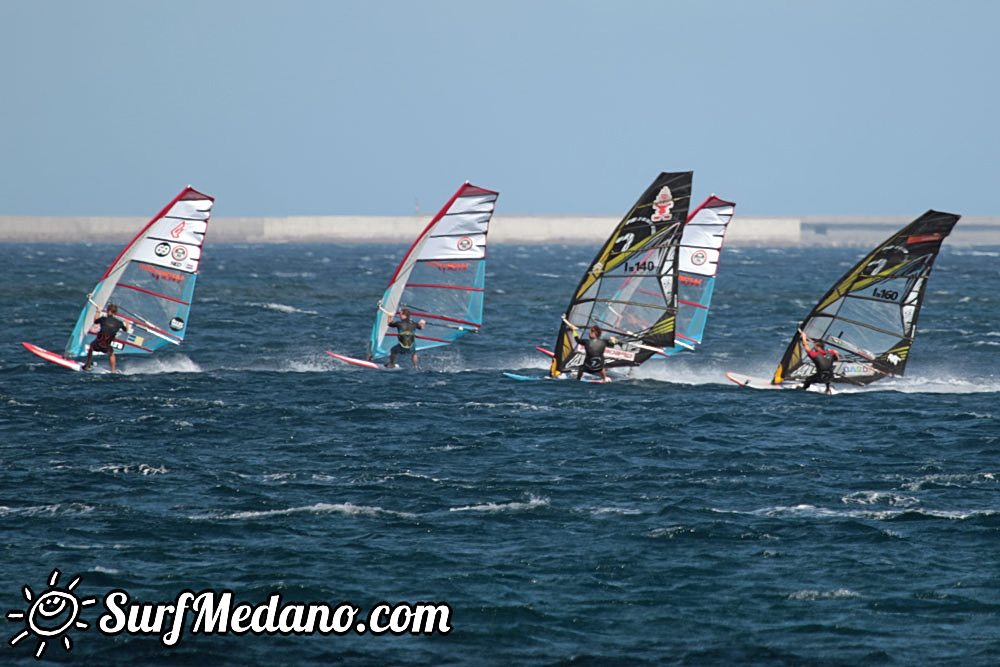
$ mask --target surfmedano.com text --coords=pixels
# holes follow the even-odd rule
[[[157,636],[166,647],[176,645],[181,639],[186,627],[192,635],[329,635],[342,636],[352,632],[359,635],[448,634],[451,630],[451,607],[445,603],[380,603],[373,606],[367,615],[362,615],[361,608],[348,602],[333,606],[323,603],[282,602],[281,593],[272,593],[265,603],[254,605],[244,602],[234,603],[233,591],[182,591],[172,603],[132,603],[127,592],[117,589],[109,592],[102,598],[106,611],[98,619],[97,626],[102,633],[109,636],[125,633],[131,635]]]

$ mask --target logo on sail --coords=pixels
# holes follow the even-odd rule
[[[466,236],[459,239],[457,243],[457,248],[461,251],[468,251],[474,247],[474,242],[471,238]]]
[[[467,262],[447,262],[434,261],[428,262],[428,266],[436,268],[443,272],[452,271],[467,271],[471,265]]]
[[[177,226],[172,229],[170,233],[172,237],[176,239],[180,238],[180,237],[184,230],[186,225],[186,221],[181,221]]]
[[[707,261],[707,255],[703,250],[699,250],[692,254],[691,259],[692,264],[699,266],[703,264]]]
[[[657,195],[652,204],[654,211],[650,218],[654,222],[666,221],[672,218],[671,210],[674,205],[671,191],[668,186],[663,186]]]
[[[180,283],[185,279],[181,276],[148,264],[141,264],[137,266],[141,270],[148,271],[154,279]]]

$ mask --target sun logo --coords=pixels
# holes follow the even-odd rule
[[[73,645],[71,638],[66,633],[73,627],[84,631],[90,626],[84,621],[78,620],[81,608],[95,604],[98,599],[91,597],[80,600],[72,590],[80,583],[80,576],[74,578],[64,590],[57,587],[60,571],[54,568],[48,580],[49,589],[37,597],[26,584],[23,588],[23,595],[29,606],[26,611],[14,610],[8,611],[6,618],[10,621],[25,620],[25,628],[10,640],[10,645],[14,646],[32,634],[39,638],[34,658],[41,659],[49,641],[54,641],[61,637],[65,650],[70,651]]]

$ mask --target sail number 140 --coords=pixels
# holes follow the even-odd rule
[[[625,272],[630,273],[640,271],[648,271],[652,272],[656,270],[656,265],[654,261],[649,260],[647,261],[643,261],[633,264],[625,263]]]

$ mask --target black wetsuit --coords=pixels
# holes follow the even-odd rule
[[[112,353],[111,343],[115,338],[119,331],[126,329],[125,325],[122,321],[111,315],[106,315],[94,320],[100,327],[95,340],[91,345],[92,351],[102,352],[108,354]]]
[[[415,331],[419,328],[419,325],[411,319],[407,318],[406,320],[394,321],[387,325],[392,328],[396,328],[398,332],[397,339],[397,344],[392,349],[393,352],[407,354],[411,353],[416,339]]]
[[[575,337],[577,343],[583,345],[585,350],[585,359],[583,368],[587,373],[599,374],[604,368],[604,352],[608,345],[607,341],[600,338],[593,338],[583,339]]]
[[[808,389],[812,383],[825,383],[828,388],[833,379],[833,366],[835,361],[839,360],[839,354],[834,350],[823,350],[814,349],[807,352],[816,367],[816,372],[806,379],[803,385],[803,389]]]

